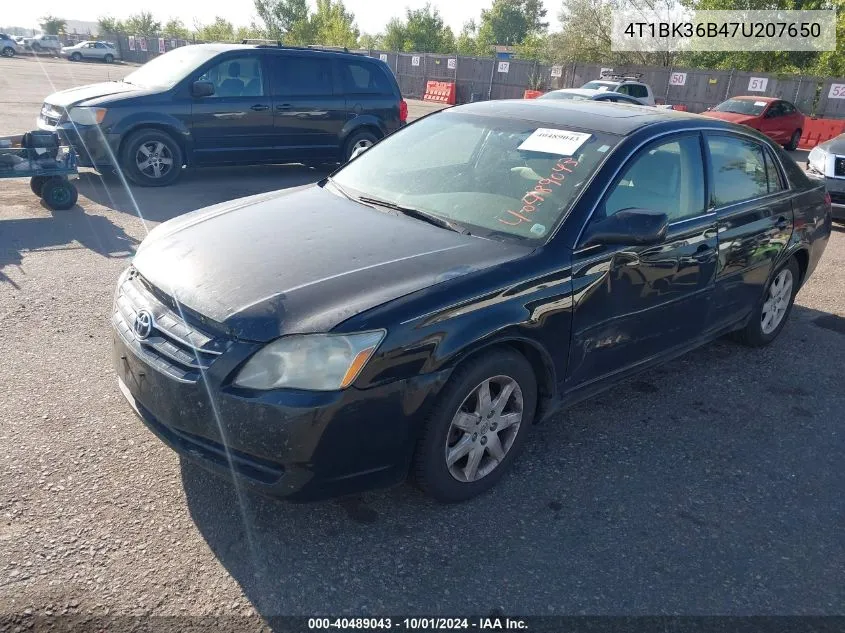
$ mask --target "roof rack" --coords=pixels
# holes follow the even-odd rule
[[[241,43],[246,45],[247,44],[252,44],[269,45],[281,47],[283,43],[279,40],[263,39],[243,39]]]
[[[327,46],[317,45],[308,45],[307,48],[312,49],[324,50],[342,52],[349,53],[349,49],[346,47]]]
[[[611,72],[607,73],[601,73],[601,79],[612,79],[626,81],[639,81],[644,75],[644,73],[616,73]]]

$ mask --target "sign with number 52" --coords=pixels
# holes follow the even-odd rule
[[[831,85],[828,97],[830,99],[845,99],[845,84],[831,84]]]
[[[752,92],[765,92],[767,88],[768,78],[763,78],[751,77],[749,81],[748,90]]]
[[[676,86],[684,86],[686,82],[687,75],[684,73],[677,72],[675,73],[671,73],[669,83],[669,85]]]

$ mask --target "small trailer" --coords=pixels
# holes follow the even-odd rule
[[[78,192],[74,184],[69,180],[69,176],[78,174],[78,161],[73,149],[67,146],[62,146],[58,135],[51,132],[33,131],[20,136],[0,137],[0,179],[13,178],[29,178],[31,188],[34,194],[42,199],[47,207],[53,210],[66,210],[72,208],[77,202]]]

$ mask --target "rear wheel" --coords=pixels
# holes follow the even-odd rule
[[[791,137],[789,142],[784,146],[787,151],[793,151],[797,149],[800,141],[802,131],[799,129],[794,132]]]
[[[108,64],[111,64],[114,60],[114,56],[111,54],[107,54],[103,57],[103,61]]]
[[[347,140],[344,150],[344,155],[345,161],[349,161],[354,153],[358,149],[367,149],[377,142],[378,138],[374,133],[367,130],[363,130],[352,133]]]
[[[143,186],[166,186],[176,181],[181,174],[183,162],[182,150],[173,137],[165,132],[155,129],[142,129],[132,134],[124,143],[121,151],[120,162],[126,177],[136,184]]]
[[[14,57],[15,53],[15,49],[9,46],[7,46],[2,49],[2,56],[7,57]]]
[[[456,370],[440,396],[418,442],[414,460],[414,476],[420,487],[432,497],[445,502],[455,502],[469,499],[491,488],[505,473],[521,449],[535,414],[537,395],[536,379],[531,366],[524,357],[512,350],[496,350],[470,361]]]
[[[736,333],[736,337],[741,343],[754,347],[761,347],[769,344],[778,336],[785,325],[792,308],[800,284],[800,269],[796,260],[792,257],[778,268],[769,281],[763,296],[746,327]]]
[[[43,187],[46,182],[51,178],[47,176],[35,176],[30,179],[30,186],[33,193],[39,197],[43,196],[42,195]]]
[[[51,177],[43,185],[41,194],[43,200],[47,207],[53,210],[67,210],[71,208],[76,204],[78,197],[78,193],[74,185],[65,178],[57,177]]]
[[[70,60],[73,61],[78,62],[82,60],[82,56],[80,52],[75,52],[70,56]]]

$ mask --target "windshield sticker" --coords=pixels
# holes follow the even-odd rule
[[[762,101],[755,101],[754,104],[754,106],[763,106],[763,107],[767,105],[767,103]]]
[[[573,173],[579,162],[571,158],[565,158],[558,161],[552,169],[552,173],[546,178],[539,179],[533,189],[525,193],[521,200],[523,204],[518,211],[510,210],[505,211],[505,217],[499,217],[498,222],[510,226],[517,226],[523,223],[529,223],[533,221],[529,218],[545,201],[548,196],[554,192],[553,186],[560,187],[565,178],[567,173]],[[535,224],[534,226],[543,226]]]
[[[546,231],[546,227],[541,224],[535,224],[531,227],[530,231],[533,235],[540,236],[544,235]]]
[[[538,128],[516,149],[524,151],[532,151],[567,156],[571,156],[590,138],[592,134],[564,130],[545,128]]]
[[[608,145],[603,145],[596,150],[599,153],[604,153],[611,147]]]

